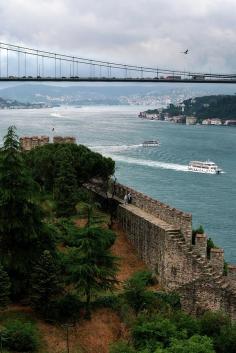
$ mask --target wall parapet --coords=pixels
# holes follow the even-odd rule
[[[170,224],[178,227],[184,236],[186,241],[190,246],[192,237],[192,214],[181,211],[166,204],[152,198],[144,194],[124,185],[117,183],[115,186],[115,195],[119,197],[123,201],[125,194],[131,193],[132,197],[132,204],[160,219]]]

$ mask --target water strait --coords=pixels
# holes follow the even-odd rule
[[[224,248],[226,261],[236,263],[236,162],[235,158],[236,150],[236,128],[232,127],[204,126],[199,125],[191,126],[173,124],[162,122],[142,120],[138,117],[139,111],[145,108],[135,106],[85,106],[80,108],[64,107],[49,109],[23,110],[0,110],[0,141],[5,134],[9,125],[16,125],[19,136],[26,135],[72,135],[77,138],[77,142],[88,146],[92,149],[112,158],[116,161],[116,169],[115,174],[119,182],[128,185],[176,208],[192,213],[194,228],[202,223],[206,232],[214,241],[217,245]],[[190,160],[202,160],[213,160],[225,172],[220,175],[212,175],[189,172],[187,166]],[[152,139],[160,139],[160,147],[142,148],[142,141]]]

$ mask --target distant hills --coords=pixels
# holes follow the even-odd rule
[[[104,105],[140,104],[160,107],[161,106],[166,106],[168,102],[177,103],[192,97],[211,95],[226,94],[233,94],[236,90],[236,86],[232,85],[222,85],[180,84],[176,83],[172,84],[165,83],[147,84],[143,83],[137,84],[104,84],[99,83],[95,84],[88,83],[80,84],[64,84],[66,83],[56,84],[29,83],[25,84],[17,84],[4,88],[0,84],[0,98],[15,100],[25,103],[43,103],[50,106],[65,105],[95,105],[99,104]]]

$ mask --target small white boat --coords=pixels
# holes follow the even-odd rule
[[[60,113],[56,112],[54,113],[49,114],[53,117],[57,118],[61,118],[62,116]]]
[[[147,140],[143,142],[142,145],[144,147],[155,147],[160,146],[160,144],[159,140]]]
[[[219,174],[223,172],[214,162],[210,161],[191,161],[188,166],[188,170],[194,172],[204,173],[211,174]]]

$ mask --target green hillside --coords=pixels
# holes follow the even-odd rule
[[[184,100],[182,103],[182,106],[172,104],[167,108],[162,110],[163,114],[167,113],[171,116],[183,115],[192,116],[196,116],[200,120],[208,118],[218,118],[224,120],[229,120],[236,119],[236,95],[213,95],[209,96],[197,97],[196,98]],[[153,111],[147,111],[153,113],[158,112],[157,110]],[[184,111],[181,109],[184,104]]]

